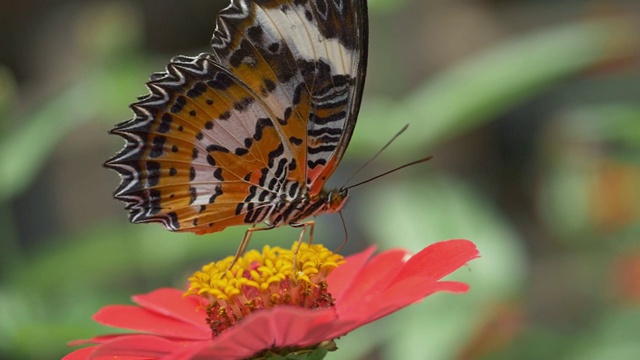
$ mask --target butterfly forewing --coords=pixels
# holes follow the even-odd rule
[[[233,225],[258,223],[277,215],[284,222],[310,208],[308,203],[286,207],[308,195],[316,196],[343,156],[354,128],[362,94],[366,64],[367,22],[365,1],[281,0],[235,1],[219,15],[212,43],[213,53],[190,57],[175,57],[163,73],[154,74],[147,86],[150,93],[131,106],[135,114],[134,118],[115,127],[111,132],[126,138],[125,147],[105,164],[121,173],[122,180],[114,195],[125,202],[132,222],[162,222],[169,230],[202,233],[218,231]]]
[[[235,1],[221,13],[212,42],[214,53],[220,63],[225,65],[257,93],[276,114],[294,149],[302,152],[295,155],[305,166],[304,178],[311,189],[311,194],[317,194],[342,158],[354,128],[360,104],[365,75],[367,34],[366,2],[354,0],[348,1]]]

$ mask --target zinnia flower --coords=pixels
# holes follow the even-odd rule
[[[190,279],[191,285],[187,293],[177,289],[165,288],[133,297],[135,305],[112,305],[104,307],[94,316],[94,320],[105,325],[134,330],[141,333],[99,336],[83,342],[98,344],[74,351],[63,360],[94,359],[260,359],[295,354],[299,356],[312,354],[317,359],[336,348],[334,340],[359,327],[381,318],[439,291],[462,293],[468,291],[468,284],[440,280],[479,255],[474,244],[466,240],[450,240],[432,244],[413,256],[404,250],[390,250],[373,257],[373,247],[344,259],[319,245],[296,244],[289,250],[265,246],[263,252],[249,251],[228,271],[232,257],[207,265]]]

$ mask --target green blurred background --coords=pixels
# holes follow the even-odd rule
[[[411,127],[377,160],[357,177],[363,179],[431,153],[436,159],[354,189],[345,213],[350,240],[345,254],[375,243],[380,249],[403,247],[417,251],[430,243],[451,238],[468,238],[477,244],[483,256],[450,278],[469,282],[473,289],[466,295],[440,294],[338,340],[341,350],[328,357],[334,359],[640,359],[640,2],[632,0],[466,0],[370,0],[370,64],[362,111],[347,157],[328,185],[339,186],[405,123]],[[60,1],[34,0],[1,2],[0,8],[0,125],[0,359],[56,359],[70,351],[65,342],[111,331],[92,322],[91,315],[105,304],[129,302],[129,296],[165,286],[182,287],[192,271],[235,250],[245,229],[240,227],[201,237],[167,232],[158,225],[130,225],[122,204],[110,198],[119,178],[100,164],[123,145],[120,138],[106,135],[109,127],[132,116],[127,106],[146,91],[144,84],[151,72],[162,70],[172,55],[206,52],[217,13],[229,0]],[[338,216],[319,217],[315,239],[334,249],[344,237]],[[254,235],[252,247],[276,243],[288,245],[297,237],[297,230],[283,228]]]

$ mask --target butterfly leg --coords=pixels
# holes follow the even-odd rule
[[[228,272],[234,266],[237,261],[244,253],[249,244],[251,238],[254,231],[258,231],[274,229],[275,225],[269,225],[265,227],[258,227],[254,226],[247,229],[239,246],[232,262],[229,267]]]
[[[295,228],[303,227],[298,240],[298,245],[294,253],[293,261],[294,268],[296,263],[297,263],[297,255],[303,240],[303,239],[308,227],[309,231],[309,244],[313,243],[312,242],[315,221],[311,220],[303,223],[293,223],[289,225]]]

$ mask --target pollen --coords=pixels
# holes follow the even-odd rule
[[[281,305],[290,305],[313,309],[333,306],[334,300],[328,290],[326,278],[333,270],[344,262],[343,257],[330,251],[323,246],[297,242],[289,249],[265,246],[261,252],[254,250],[249,251],[232,265],[234,257],[230,256],[220,261],[208,264],[189,278],[190,287],[185,295],[198,295],[206,300],[207,320],[214,337],[252,312]]]

